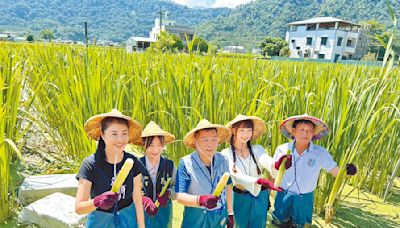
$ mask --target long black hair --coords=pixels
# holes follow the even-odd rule
[[[254,123],[250,120],[242,120],[244,121],[240,121],[234,124],[233,124],[232,128],[237,130],[237,129],[241,127],[250,128],[253,130],[254,130]],[[233,155],[233,159],[234,163],[233,168],[233,172],[237,172],[236,165],[236,154],[234,144],[234,136],[236,136],[232,134],[230,141],[231,148]],[[258,176],[259,175],[261,174],[261,171],[253,153],[251,145],[250,140],[247,142],[247,146],[249,150],[251,156],[255,164],[256,164]]]

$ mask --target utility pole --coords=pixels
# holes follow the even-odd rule
[[[163,12],[161,6],[160,9],[157,13],[159,14],[159,19],[160,19],[159,24],[160,34],[162,30],[162,19],[164,11]]]
[[[88,33],[87,26],[87,22],[84,22],[85,34],[85,39],[86,47],[88,47]]]

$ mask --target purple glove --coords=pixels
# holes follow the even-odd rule
[[[163,195],[158,197],[157,199],[160,204],[160,207],[164,208],[164,206],[165,208],[167,204],[169,199],[170,193],[171,192],[167,190]]]
[[[229,215],[228,218],[227,228],[233,228],[234,226],[234,216],[233,215]]]
[[[208,195],[200,195],[198,199],[198,204],[201,206],[205,207],[209,209],[215,208],[217,205],[219,199],[220,198],[211,194]]]
[[[347,175],[352,176],[356,174],[357,173],[357,169],[355,165],[351,163],[350,163],[346,165],[346,173]]]
[[[283,189],[279,187],[275,187],[273,183],[269,180],[265,178],[260,178],[257,180],[257,184],[261,185],[270,189],[273,190],[280,192],[284,191],[283,190]]]
[[[142,197],[142,202],[144,209],[147,214],[151,216],[155,216],[158,212],[158,208],[156,207],[154,203],[149,197],[143,196]]]
[[[108,210],[114,206],[118,199],[118,193],[115,193],[111,191],[109,191],[102,193],[102,194],[95,197],[94,198],[93,200],[94,204],[95,207],[99,207],[104,210]]]
[[[278,161],[274,163],[274,166],[276,170],[279,170],[279,168],[281,164],[282,163],[284,158],[287,158],[285,165],[285,168],[288,169],[292,166],[292,155],[284,155],[280,157]]]

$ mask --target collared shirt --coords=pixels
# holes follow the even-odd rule
[[[236,172],[233,171],[234,161],[233,154],[231,148],[226,148],[220,152],[228,159],[230,172],[232,179],[233,185],[240,185],[242,186],[253,195],[257,196],[261,190],[261,185],[256,183],[259,178],[264,176],[262,174],[258,175],[257,170],[257,166],[254,161],[250,154],[247,158],[242,158],[236,151]],[[256,161],[260,168],[264,168],[274,176],[276,175],[277,170],[273,167],[274,161],[265,151],[261,145],[252,145],[251,147]]]
[[[156,192],[157,174],[160,162],[160,158],[154,166],[151,163],[147,156],[145,156],[146,163],[146,167],[152,181],[153,185],[153,196],[156,196]]]
[[[292,158],[292,166],[285,173],[282,180],[280,187],[292,193],[297,194],[305,194],[314,191],[317,186],[319,175],[322,168],[328,172],[337,167],[337,163],[333,159],[332,157],[326,149],[320,146],[316,145],[311,142],[308,149],[304,151],[300,156],[294,146],[294,141],[287,143],[283,144],[277,147],[274,156],[274,160],[278,160],[281,156],[285,155],[287,150],[291,150]]]
[[[147,156],[145,156],[146,163],[146,167],[151,179],[154,184],[156,183],[157,174],[160,162],[160,158],[154,166],[151,163]]]
[[[197,195],[212,194],[216,187],[219,181],[225,172],[229,172],[228,163],[227,159],[222,155],[218,152],[214,154],[211,170],[211,172],[209,172],[204,164],[200,159],[198,152],[194,151],[194,152],[186,156],[181,158],[180,161],[177,172],[176,184],[175,189],[176,193],[186,193],[192,195]],[[211,210],[216,210],[226,205],[226,187],[221,194],[221,203],[217,207]],[[228,184],[232,183],[229,179]]]

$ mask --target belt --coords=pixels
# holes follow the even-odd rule
[[[233,191],[239,194],[250,194],[250,192],[246,190],[242,190],[238,188],[234,187],[233,186]],[[261,191],[269,190],[268,189],[268,188],[263,186],[261,187]]]

